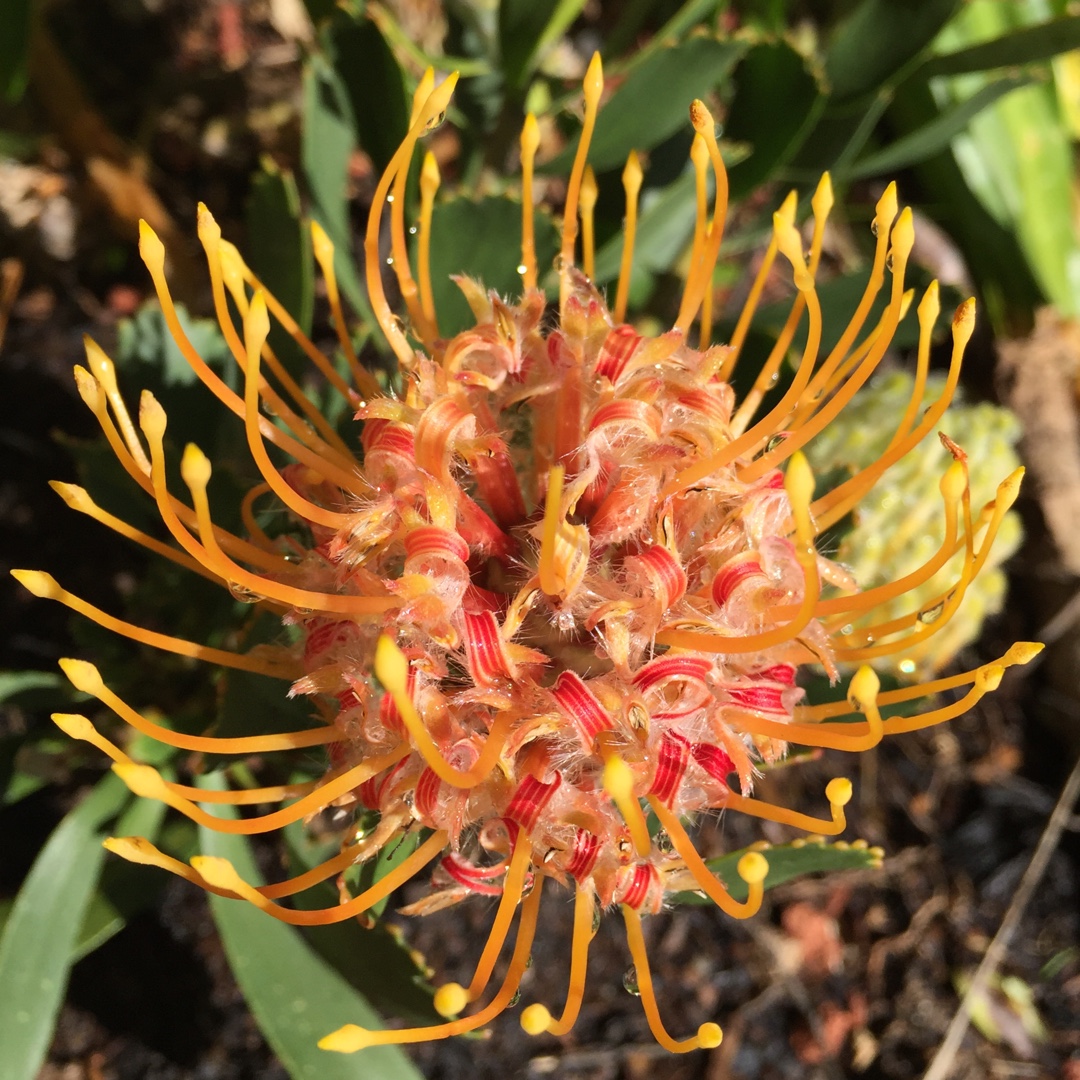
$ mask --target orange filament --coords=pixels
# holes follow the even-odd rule
[[[751,483],[765,475],[831,423],[850,401],[876,368],[890,343],[900,316],[904,293],[904,274],[914,238],[911,209],[906,207],[892,230],[893,282],[892,295],[881,335],[862,363],[829,402],[807,422],[797,429],[776,448],[761,455],[750,465],[739,471],[739,479],[746,483]]]
[[[953,321],[953,347],[948,375],[941,396],[925,413],[918,426],[905,436],[898,430],[886,451],[874,463],[831,491],[816,504],[815,508],[829,524],[839,520],[854,507],[873,486],[884,472],[914,448],[934,427],[948,408],[958,383],[964,352],[974,328],[974,300],[969,300],[959,307]],[[926,309],[920,304],[920,312],[925,313]],[[929,327],[926,333],[929,348]]]
[[[591,888],[579,884],[576,889],[569,985],[566,1002],[562,1013],[558,1020],[549,1019],[545,1027],[546,1031],[553,1035],[566,1035],[575,1025],[583,1001],[586,984],[588,949],[595,932],[593,922],[596,903],[595,894]]]
[[[302,819],[327,806],[365,781],[408,755],[410,747],[403,745],[392,751],[372,758],[345,771],[332,779],[320,781],[314,789],[287,807],[262,816],[250,818],[218,818],[204,811],[195,803],[174,791],[157,770],[147,765],[116,763],[113,768],[134,794],[164,802],[200,825],[230,834],[251,835],[270,832]]]
[[[288,680],[295,679],[299,674],[296,664],[290,660],[279,662],[200,645],[183,639],[149,630],[110,615],[61,587],[51,575],[43,572],[24,570],[11,570],[12,576],[37,597],[56,600],[108,630],[154,648],[226,667]]]
[[[275,903],[266,895],[243,880],[229,861],[220,857],[197,856],[192,859],[192,866],[199,875],[215,887],[232,893],[282,922],[298,926],[330,925],[348,920],[364,913],[409,880],[444,851],[447,841],[447,833],[439,831],[434,833],[411,854],[365,891],[345,903],[330,908],[306,910],[285,908]],[[228,819],[210,818],[219,823],[218,827]]]
[[[126,538],[216,583],[221,579],[184,553],[163,543],[114,516],[97,505],[86,490],[80,486],[57,481],[49,481],[50,485],[64,500],[67,506],[92,518]]]
[[[288,507],[301,517],[317,524],[336,529],[346,528],[355,521],[355,515],[328,510],[303,497],[283,479],[267,454],[260,432],[259,396],[258,391],[261,352],[270,328],[264,293],[258,290],[252,297],[248,311],[244,319],[244,331],[246,355],[245,376],[245,430],[250,451],[260,472],[276,496]],[[355,488],[358,481],[352,481],[348,487]]]
[[[923,398],[929,367],[933,330],[940,313],[939,287],[937,280],[932,280],[917,308],[917,316],[920,328],[917,355],[916,373],[910,398],[902,420],[887,449],[891,450],[910,430]]]
[[[260,805],[304,796],[316,790],[322,781],[222,791],[208,790],[165,780],[168,790],[180,797],[210,803],[234,805]],[[103,752],[115,763],[125,765],[138,765],[123,751],[99,732],[87,718],[79,714],[53,713],[52,718],[59,728],[72,738],[90,743]]]
[[[391,205],[391,228],[390,232],[393,269],[414,330],[430,351],[435,338],[427,325],[420,300],[418,287],[411,273],[404,217],[405,209],[406,186],[409,171],[407,162],[395,175],[392,193],[387,200]],[[410,126],[415,122],[425,101],[429,97],[434,86],[434,68],[428,67],[421,79],[413,96],[410,120]]]
[[[878,706],[893,705],[929,696],[970,684],[976,679],[982,668],[978,668],[963,673],[882,693],[877,696]],[[850,714],[853,710],[847,700],[812,706],[797,706],[794,712],[796,722],[806,722],[820,721]],[[1004,668],[1027,664],[1045,648],[1041,643],[1018,642],[990,665]],[[845,729],[857,731],[858,725],[844,724]]]
[[[796,638],[814,617],[819,603],[821,583],[809,506],[814,488],[814,478],[804,454],[797,452],[789,463],[785,479],[785,487],[791,504],[796,536],[795,556],[804,573],[804,595],[791,621],[757,634],[745,635],[710,633],[679,629],[663,629],[655,636],[658,643],[675,647],[715,653],[745,653],[762,651]]]
[[[735,901],[698,853],[692,841],[676,815],[659,799],[649,795],[650,806],[670,838],[678,854],[702,891],[725,913],[739,919],[749,918],[759,911],[764,895],[764,881],[768,871],[767,860],[758,852],[750,852],[739,861],[738,872],[749,887],[748,899],[742,903]]]
[[[729,351],[723,363],[717,372],[717,378],[721,381],[729,381],[734,371],[751,324],[758,307],[765,283],[779,250],[774,229],[773,233],[738,319],[729,343]],[[777,212],[781,215],[783,220],[794,221],[797,205],[797,195],[795,191],[791,191]]]
[[[101,399],[99,385],[86,370],[77,365],[74,370],[80,395],[97,417],[111,449],[125,470],[148,494],[154,494],[151,478],[140,471],[120,437]],[[287,567],[287,562],[281,556],[273,556],[261,549],[215,527],[215,533],[224,547],[246,561],[269,570],[280,570]],[[170,505],[179,519],[190,525],[195,521],[194,510],[168,495]],[[162,554],[171,549],[165,548]]]
[[[419,108],[406,136],[381,177],[373,199],[365,236],[365,270],[369,300],[378,323],[401,364],[407,369],[413,364],[413,353],[399,319],[391,311],[382,282],[380,252],[380,234],[382,213],[395,178],[400,171],[407,171],[416,142],[424,131],[443,115],[457,82],[457,73],[453,73],[429,94],[423,105]]]
[[[774,237],[778,248],[793,265],[795,286],[806,296],[809,316],[809,326],[806,348],[792,384],[782,399],[772,411],[748,431],[734,439],[719,452],[701,460],[678,473],[660,492],[661,499],[672,496],[696,484],[717,470],[728,466],[756,446],[764,435],[776,433],[775,423],[785,416],[804,391],[816,362],[821,336],[822,321],[821,310],[814,283],[803,259],[799,235],[793,225],[777,213],[774,217]]]
[[[190,735],[174,731],[148,720],[121,699],[105,685],[97,668],[89,662],[65,657],[59,661],[61,669],[75,688],[98,699],[139,732],[167,745],[185,750],[215,754],[253,754],[315,746],[341,741],[344,737],[336,728],[326,726],[302,731],[270,735],[224,738]]]
[[[714,1023],[702,1023],[694,1037],[683,1040],[676,1040],[667,1032],[660,1015],[650,970],[639,913],[627,905],[622,905],[622,912],[625,920],[627,940],[634,966],[638,989],[651,1033],[662,1047],[672,1053],[684,1053],[699,1049],[711,1049],[719,1045],[722,1038],[721,1028]]]
[[[710,287],[722,240],[728,200],[728,178],[716,139],[714,119],[702,101],[696,99],[690,106],[690,118],[696,133],[705,139],[715,178],[715,196],[712,220],[702,244],[700,258],[691,266],[675,326],[686,334],[699,308],[706,289]]]
[[[225,297],[225,279],[242,318],[246,310],[247,300],[240,268],[242,261],[237,250],[230,244],[222,243],[220,228],[204,204],[199,203],[197,231],[206,254],[216,317],[231,352],[240,369],[244,368],[244,348],[234,326]],[[268,345],[264,351],[267,365],[325,442],[318,438],[264,381],[260,380],[260,393],[298,438],[317,453],[328,453],[346,467],[353,461],[351,453],[321,412],[302,390],[281,363]]]
[[[690,158],[695,174],[695,224],[689,264],[691,270],[700,261],[709,225],[708,212],[708,177],[709,155],[708,145],[703,135],[695,132],[690,151]]]
[[[215,537],[204,486],[196,485],[192,492],[197,503],[196,518],[204,546],[196,542],[173,511],[166,486],[163,440],[166,423],[164,410],[148,391],[144,391],[140,413],[140,422],[151,449],[153,490],[161,516],[170,532],[187,553],[204,563],[222,578],[253,594],[255,599],[266,597],[295,607],[354,615],[376,615],[399,605],[399,601],[390,597],[366,597],[347,594],[315,592],[290,586],[249,572],[228,558]],[[206,471],[198,457],[199,453],[195,447],[195,455],[187,455],[188,472],[194,482]]]
[[[560,314],[564,313],[570,289],[569,269],[574,265],[574,252],[577,229],[577,219],[579,195],[586,165],[588,151],[594,129],[603,87],[603,74],[600,53],[593,54],[584,79],[584,97],[585,113],[580,137],[568,184],[563,218],[561,248],[560,274]]]
[[[598,194],[598,190],[594,172],[591,166],[586,165],[579,193],[579,209],[582,233],[582,260],[584,273],[591,282],[595,276],[595,257],[594,212]]]
[[[749,392],[732,419],[731,428],[733,434],[737,436],[743,433],[763,399],[775,380],[781,364],[800,321],[806,303],[805,294],[800,292],[797,296],[784,326],[775,344]],[[826,220],[834,202],[830,176],[825,172],[813,197],[814,225],[808,271],[815,278],[819,264]]]
[[[639,195],[643,180],[643,172],[637,152],[631,149],[622,175],[625,197],[625,216],[623,232],[623,247],[615,303],[612,313],[613,321],[617,324],[624,322],[628,298],[631,278],[637,223]]]
[[[511,711],[501,712],[494,722],[484,742],[484,747],[471,769],[460,770],[453,767],[445,760],[428,731],[408,692],[408,661],[392,640],[386,635],[381,635],[376,645],[374,667],[376,676],[390,694],[419,754],[442,780],[460,789],[470,789],[482,783],[497,765],[514,721],[514,715]]]
[[[498,992],[489,1004],[475,1014],[438,1025],[406,1029],[372,1031],[350,1023],[321,1039],[318,1045],[322,1049],[346,1053],[352,1053],[372,1046],[405,1044],[435,1040],[465,1033],[484,1026],[508,1008],[513,1000],[529,963],[544,879],[544,875],[538,871],[533,889],[523,902],[514,949],[506,975]],[[447,997],[461,1000],[461,993],[453,993]],[[453,990],[458,990],[455,984],[448,984]]]
[[[843,808],[850,800],[852,793],[851,782],[845,778],[834,778],[826,787],[826,797],[830,803],[831,817],[828,821],[729,791],[725,797],[725,808],[754,817],[795,827],[808,832],[826,835],[839,835],[846,827],[846,819]]]
[[[353,346],[342,304],[336,274],[334,244],[322,226],[313,218],[311,225],[313,253],[322,273],[326,287],[332,320],[342,353],[345,357],[354,381],[359,391],[369,397],[379,394],[380,388],[373,376],[361,364]]]
[[[919,610],[903,617],[862,629],[842,640],[864,639],[867,643],[914,627],[914,633],[897,642],[860,648],[844,648],[837,650],[837,655],[846,660],[862,660],[890,654],[909,645],[913,639],[925,640],[943,628],[956,612],[970,583],[984,566],[1002,520],[1017,497],[1024,470],[1019,468],[999,485],[992,516],[977,553],[973,552],[971,544],[972,528],[969,511],[966,532],[968,541],[964,567],[960,578],[953,587]]]
[[[430,151],[425,154],[420,176],[421,206],[419,218],[417,242],[418,252],[418,272],[421,308],[424,320],[435,341],[439,336],[431,279],[430,263],[431,227],[435,196],[441,183],[439,168],[434,156]]]
[[[262,547],[270,551],[274,551],[274,543],[266,533],[262,530],[254,516],[253,505],[256,499],[271,492],[270,485],[264,482],[257,484],[248,490],[242,498],[240,507],[241,519],[250,537]]]
[[[562,517],[560,509],[565,470],[562,465],[554,465],[549,473],[540,553],[538,565],[538,573],[540,586],[547,595],[555,596],[559,594],[559,582],[556,576],[555,560],[557,536]]]
[[[539,127],[534,115],[530,112],[525,118],[520,137],[522,184],[522,238],[520,271],[523,275],[525,290],[531,290],[537,287],[537,270],[535,244],[534,173],[534,162],[540,139]]]
[[[240,418],[244,418],[244,403],[205,363],[186,335],[176,313],[164,274],[165,249],[162,243],[146,222],[140,221],[140,253],[153,281],[170,333],[185,359],[201,380],[222,403]],[[296,459],[323,475],[332,476],[333,465],[264,418],[260,418],[259,423],[263,436]],[[342,485],[346,487],[357,482],[355,475],[351,481],[346,480]],[[278,305],[271,297],[267,302],[273,307]],[[275,316],[285,325],[276,309]]]
[[[898,208],[896,186],[893,181],[888,186],[877,204],[872,227],[877,238],[871,272],[862,296],[855,312],[837,343],[810,384],[795,416],[795,425],[801,423],[806,413],[814,410],[816,402],[821,398],[837,366],[842,362],[861,330],[884,281],[890,233]],[[886,338],[891,339],[891,329]]]
[[[524,830],[520,830],[514,844],[509,866],[504,879],[503,891],[496,914],[481,956],[467,991],[467,1001],[474,1002],[482,995],[489,981],[497,959],[507,937],[514,914],[520,902],[530,864],[532,846]]]
[[[113,363],[104,351],[88,335],[84,335],[83,342],[90,371],[104,391],[107,399],[113,410],[122,438],[139,470],[145,474],[149,471],[149,462],[122,397],[119,392]]]
[[[629,832],[638,856],[646,858],[651,850],[651,840],[646,820],[639,801],[633,791],[634,777],[629,765],[616,753],[610,750],[605,742],[601,740],[601,749],[604,754],[603,787],[618,808]]]

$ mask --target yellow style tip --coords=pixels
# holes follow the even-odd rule
[[[1015,665],[1026,665],[1045,649],[1045,644],[1037,642],[1016,642],[1007,652],[1002,663],[1008,666]]]
[[[146,838],[135,836],[127,837],[108,837],[102,842],[102,846],[108,851],[130,862],[146,865],[155,865],[158,860],[154,857],[159,854],[156,848]]]
[[[976,678],[976,688],[983,692],[992,692],[998,688],[1002,680],[1005,670],[1002,664],[998,663],[985,666],[978,671]]]
[[[530,112],[526,116],[520,133],[520,145],[522,153],[530,156],[535,154],[539,146],[540,140],[540,132],[538,123],[534,114]]]
[[[191,857],[190,863],[193,869],[211,886],[233,892],[238,891],[238,887],[243,887],[243,882],[235,868],[229,860],[223,857],[200,855]]]
[[[537,1036],[546,1032],[552,1021],[551,1013],[543,1004],[535,1003],[523,1010],[520,1019],[521,1028],[529,1035]]]
[[[996,502],[1002,503],[1006,509],[1012,506],[1018,497],[1021,486],[1026,470],[1024,466],[1020,466],[999,483],[996,493]]]
[[[624,187],[632,197],[636,196],[643,182],[643,171],[639,155],[633,148],[628,154],[625,166],[621,177]]]
[[[212,467],[210,461],[197,445],[188,442],[182,455],[180,469],[182,478],[187,486],[191,489],[205,489],[209,482],[212,472]]]
[[[257,289],[252,296],[247,313],[244,318],[244,330],[245,346],[249,359],[259,355],[269,333],[270,325],[265,295],[262,289]]]
[[[371,1032],[354,1024],[347,1024],[320,1039],[317,1045],[319,1049],[342,1053],[354,1053],[371,1045]]]
[[[579,208],[582,213],[589,213],[594,209],[598,196],[598,188],[594,171],[590,165],[586,165],[580,186],[579,197]]]
[[[768,862],[764,855],[757,851],[750,851],[742,856],[737,865],[737,871],[741,879],[749,885],[756,885],[764,882],[769,872]]]
[[[93,502],[85,488],[78,485],[60,481],[49,481],[49,485],[63,500],[69,508],[81,511],[85,511],[93,507]]]
[[[96,666],[88,661],[74,658],[60,658],[59,665],[64,674],[76,689],[95,696],[104,689],[103,680]]]
[[[81,741],[89,741],[96,732],[90,721],[84,716],[80,714],[64,713],[58,712],[51,714],[51,718],[58,728],[71,738]]]
[[[604,82],[602,63],[600,52],[594,52],[587,69],[583,84],[586,108],[594,108],[598,102],[603,90]]]
[[[139,220],[139,248],[140,256],[153,277],[164,272],[165,252],[164,245],[154,230],[143,218]]]
[[[201,242],[208,247],[216,246],[221,241],[221,229],[205,203],[199,201],[197,209],[197,233]]]
[[[715,137],[715,125],[713,117],[710,111],[700,99],[695,99],[690,106],[690,118],[692,126],[697,133],[703,135],[707,140],[710,136]]]
[[[112,361],[101,347],[88,335],[84,335],[83,342],[89,368],[94,377],[101,383],[108,393],[116,389],[115,367]]]
[[[914,244],[914,222],[911,207],[905,207],[894,225],[890,239],[894,256],[906,261]]]
[[[926,289],[917,309],[917,313],[920,323],[931,327],[935,324],[940,312],[940,289],[938,281],[934,278]]]
[[[436,990],[433,1000],[433,1007],[438,1014],[446,1019],[458,1016],[467,1006],[469,1002],[469,996],[467,991],[460,983],[451,982],[442,985]]]
[[[959,502],[968,486],[968,471],[960,460],[954,460],[950,464],[943,475],[940,484],[940,488],[943,498],[950,502]]]
[[[603,774],[603,787],[610,797],[618,802],[633,799],[633,787],[634,779],[632,771],[625,761],[616,754],[611,754],[605,763]]]
[[[801,451],[797,451],[792,454],[787,467],[784,479],[784,487],[789,499],[794,507],[808,506],[814,497],[815,481],[811,468],[805,454]]]
[[[959,347],[965,347],[973,332],[975,323],[976,305],[975,299],[972,297],[962,302],[957,308],[953,316],[952,327],[954,340]]]
[[[852,678],[849,685],[847,697],[850,705],[860,711],[875,705],[880,688],[880,679],[874,670],[867,665],[862,665]]]
[[[775,213],[788,227],[794,227],[794,225],[797,209],[798,199],[796,190],[792,189],[784,199],[780,207]]]
[[[374,670],[377,678],[391,695],[406,693],[409,667],[408,661],[404,654],[390,637],[384,634],[377,641],[374,659]]]
[[[167,426],[167,416],[164,409],[149,390],[144,389],[140,397],[139,418],[140,428],[151,442],[159,442],[163,439]]]
[[[73,369],[77,390],[82,400],[96,414],[102,406],[102,389],[100,383],[92,376],[88,370],[80,365],[74,365]]]
[[[896,215],[898,207],[898,198],[896,182],[892,180],[887,187],[875,207],[876,214],[875,219],[879,235],[882,235],[882,231],[889,227]]]
[[[317,261],[322,265],[333,260],[334,254],[334,245],[324,228],[313,218],[310,225],[314,253]]]
[[[852,783],[848,778],[838,777],[830,781],[826,787],[825,795],[831,805],[839,807],[846,806],[851,800],[853,793]]]
[[[424,156],[420,177],[421,193],[431,197],[441,184],[441,176],[438,164],[434,154],[429,151]]]
[[[165,802],[168,791],[164,780],[154,767],[130,762],[113,762],[112,769],[135,795]]]
[[[62,591],[52,575],[42,571],[19,569],[11,569],[10,575],[37,598],[56,599]]]
[[[826,171],[822,176],[811,200],[811,204],[815,217],[822,219],[828,216],[835,202],[830,172]]]
[[[699,1026],[697,1034],[697,1042],[702,1049],[714,1049],[720,1046],[723,1039],[723,1032],[718,1024],[711,1022],[707,1022]]]

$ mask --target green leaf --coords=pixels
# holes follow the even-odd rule
[[[931,58],[919,68],[916,77],[926,79],[934,77],[984,71],[1007,66],[1016,66],[1050,59],[1060,54],[1080,47],[1080,16],[1074,15],[1050,20],[1033,26],[1023,27],[1000,35],[988,41]]]
[[[521,203],[504,197],[490,197],[474,201],[464,197],[436,203],[433,214],[431,238],[431,265],[432,287],[440,333],[448,337],[465,329],[475,322],[461,292],[450,279],[451,275],[467,274],[504,296],[518,297],[523,289],[518,271],[521,239]],[[558,251],[556,233],[549,215],[538,210],[535,219],[537,262],[541,279]]]
[[[825,73],[834,99],[839,100],[878,90],[901,73],[902,69],[923,51],[949,19],[959,4],[959,0],[864,0],[836,30],[826,54]]]
[[[774,846],[761,850],[769,865],[769,871],[765,881],[766,890],[811,873],[873,868],[880,865],[880,852],[861,846],[855,847],[844,842],[828,843],[821,840],[804,840],[782,845]],[[737,874],[737,864],[748,848],[718,858],[707,860],[708,867],[721,881],[735,901],[742,902],[748,897],[748,886]],[[710,900],[694,891],[676,893],[670,898],[673,903],[698,904],[711,904]]]
[[[0,23],[4,27],[0,37],[0,93],[10,102],[17,102],[21,97],[27,84],[27,65],[30,37],[32,0],[4,0],[0,7]]]
[[[371,158],[378,174],[384,170],[407,133],[411,102],[407,94],[401,69],[378,27],[367,18],[356,18],[340,13],[326,28],[323,38],[334,68],[348,96],[358,142]]]
[[[845,179],[850,180],[880,174],[890,174],[916,163],[921,162],[946,149],[952,141],[978,113],[1000,98],[1018,88],[1029,84],[1033,80],[1028,76],[1015,76],[1001,79],[987,85],[971,97],[942,113],[938,117],[911,133],[893,142],[885,149],[862,159],[846,174]]]
[[[115,816],[130,796],[120,779],[109,773],[56,828],[33,864],[8,917],[0,946],[0,1080],[32,1080],[44,1059],[68,977],[74,946],[86,907],[97,881],[104,854],[96,831],[102,823]]]
[[[325,56],[314,53],[304,67],[301,156],[303,174],[312,198],[312,214],[324,228],[335,245],[335,267],[341,289],[354,308],[370,320],[370,309],[351,255],[351,236],[347,198],[347,181],[350,158],[355,147],[354,120],[347,90],[339,76]]]
[[[52,672],[28,670],[24,671],[0,671],[0,702],[7,702],[29,692],[42,689],[49,690],[57,689],[62,685],[62,681],[58,675]]]
[[[314,303],[314,278],[312,244],[308,225],[302,216],[298,191],[291,172],[279,169],[271,158],[265,157],[253,179],[246,210],[249,261],[256,275],[292,316],[305,334],[310,335]],[[292,337],[276,321],[271,328],[269,340],[271,346],[295,378],[309,363]]]
[[[589,152],[589,162],[597,172],[622,167],[630,150],[649,151],[681,129],[690,132],[689,105],[696,98],[704,97],[727,80],[734,65],[747,51],[744,43],[697,37],[673,47],[657,49],[647,60],[635,67],[601,110]],[[543,165],[542,172],[563,175],[570,169],[576,149],[576,144]]]
[[[585,0],[503,0],[499,5],[498,37],[503,72],[508,85],[516,89],[522,88],[547,51],[567,29],[585,5]]]
[[[749,157],[729,168],[729,180],[732,199],[745,197],[794,156],[812,129],[825,102],[817,77],[804,57],[787,42],[757,44],[748,51],[733,76],[735,92],[724,127],[725,140],[749,144],[752,149]]]
[[[382,1027],[379,1019],[361,995],[311,950],[297,931],[244,902],[211,896],[210,905],[231,967],[262,1032],[294,1080],[420,1080],[420,1075],[402,1051],[393,1047],[372,1048],[353,1055],[339,1055],[318,1049],[317,1040],[348,1022],[371,1028]],[[243,878],[255,885],[262,883],[250,846],[244,838],[199,828],[203,853],[228,858]],[[228,816],[227,807],[207,807],[218,816]],[[202,782],[210,786],[221,779],[206,777]]]

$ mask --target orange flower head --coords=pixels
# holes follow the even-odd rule
[[[698,854],[685,821],[723,808],[826,836],[842,833],[852,786],[845,778],[826,785],[827,815],[818,818],[752,797],[757,763],[781,760],[789,743],[859,752],[889,734],[931,726],[961,714],[1040,647],[1021,643],[996,662],[953,677],[882,694],[871,662],[929,640],[947,624],[982,566],[1020,482],[1019,469],[978,514],[970,506],[965,459],[959,451],[940,480],[946,538],[933,558],[898,581],[865,591],[816,550],[815,538],[842,518],[938,423],[953,393],[975,314],[970,300],[953,317],[953,357],[944,394],[919,416],[939,298],[935,282],[918,303],[920,374],[911,400],[882,456],[832,489],[819,494],[802,448],[843,410],[875,370],[911,300],[904,278],[913,239],[912,217],[890,185],[876,207],[876,251],[865,294],[834,348],[821,356],[822,318],[815,282],[832,194],[828,175],[815,192],[809,254],[795,226],[794,193],[774,216],[773,235],[730,342],[711,346],[711,283],[723,232],[728,187],[711,115],[700,101],[691,105],[699,208],[683,300],[671,331],[647,338],[625,321],[642,171],[636,153],[627,159],[625,245],[613,308],[592,284],[595,180],[586,162],[604,84],[598,56],[586,74],[584,127],[568,183],[559,261],[557,319],[538,288],[531,181],[540,132],[531,115],[522,129],[522,297],[513,304],[461,277],[476,325],[448,340],[440,336],[429,278],[430,222],[440,174],[430,154],[423,162],[415,279],[406,240],[404,184],[417,141],[444,113],[456,80],[421,80],[408,134],[379,182],[365,238],[367,285],[373,311],[400,364],[400,393],[386,392],[354,355],[338,295],[330,239],[313,225],[314,247],[355,387],[346,382],[260,284],[202,207],[198,219],[222,332],[243,374],[244,393],[234,393],[190,345],[170,300],[161,242],[145,224],[140,245],[173,337],[207,388],[240,419],[262,481],[242,502],[246,537],[216,526],[206,491],[212,463],[192,444],[182,454],[183,497],[167,488],[163,407],[144,392],[136,424],[128,414],[108,358],[91,342],[77,383],[121,463],[155,501],[174,544],[162,544],[105,513],[79,487],[57,485],[69,504],[302,628],[302,645],[231,653],[141,629],[94,608],[40,572],[16,571],[26,586],[140,642],[283,681],[325,720],[312,730],[238,738],[184,735],[161,727],[116,696],[89,662],[63,661],[68,678],[142,732],[185,750],[245,755],[326,746],[330,769],[313,783],[224,793],[186,787],[131,759],[82,717],[58,714],[60,726],[104,749],[129,787],[213,828],[248,834],[271,831],[330,806],[377,814],[378,825],[311,872],[256,889],[221,858],[172,859],[138,837],[110,840],[117,855],[163,867],[295,925],[327,924],[361,915],[407,880],[433,867],[431,893],[408,911],[430,911],[478,894],[498,898],[492,928],[468,987],[448,982],[435,995],[440,1025],[382,1032],[348,1025],[321,1041],[331,1051],[439,1038],[483,1027],[513,1002],[528,960],[545,882],[572,889],[576,897],[569,992],[558,1017],[537,1002],[520,1014],[526,1032],[567,1033],[585,995],[586,959],[598,910],[620,906],[647,1020],[659,1043],[676,1052],[718,1044],[721,1029],[711,1022],[681,1041],[665,1031],[652,984],[640,921],[678,890],[699,890],[737,919],[758,911],[768,871],[767,853],[749,851],[737,865],[747,899],[735,900]],[[789,266],[797,293],[789,318],[746,399],[737,403],[730,381],[766,278],[778,261]],[[354,408],[362,451],[339,435],[282,369],[266,340],[276,319]],[[378,883],[326,910],[291,908],[280,901],[373,856],[417,828],[423,841]],[[917,587],[963,551],[959,580],[927,608],[878,622],[874,610]],[[844,703],[804,705],[799,672],[816,665],[835,677],[839,664],[857,666]],[[764,415],[757,415],[805,314],[807,341],[788,390]],[[285,540],[266,537],[251,508],[265,494],[278,499],[296,526]],[[383,288],[380,228],[389,206],[392,264],[409,322],[394,315]],[[970,686],[956,704],[883,720],[879,707]],[[283,802],[273,814],[219,819],[196,804],[213,800],[238,805]],[[516,918],[512,957],[494,996],[480,1004]],[[887,287],[888,301],[877,325],[866,325],[875,298]],[[709,169],[716,185],[711,212],[706,198]],[[275,465],[266,443],[293,463]],[[227,294],[243,319],[234,327]]]

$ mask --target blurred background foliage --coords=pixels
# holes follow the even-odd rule
[[[618,275],[623,199],[619,175],[631,148],[647,161],[631,295],[634,318],[649,327],[671,325],[695,218],[687,103],[702,96],[720,118],[734,204],[714,285],[720,341],[728,335],[785,190],[799,192],[801,220],[822,170],[829,170],[838,195],[821,294],[827,327],[843,327],[864,280],[872,204],[892,177],[918,213],[918,273],[940,278],[948,304],[973,291],[981,300],[983,338],[1027,334],[1043,304],[1075,317],[1080,300],[1075,158],[1080,129],[1080,14],[1066,0],[626,0],[622,4],[582,0],[266,0],[253,4],[115,0],[102,4],[0,0],[0,235],[7,253],[0,289],[0,338],[25,277],[73,295],[91,332],[103,322],[128,396],[147,385],[168,407],[173,448],[197,440],[216,463],[211,495],[224,523],[250,484],[242,432],[207,400],[169,336],[132,255],[137,218],[146,217],[167,243],[175,292],[195,313],[208,310],[194,232],[194,201],[205,199],[255,271],[347,374],[331,333],[307,238],[312,219],[330,234],[357,347],[374,368],[389,371],[362,286],[357,244],[376,179],[406,130],[411,94],[426,66],[463,73],[447,122],[428,139],[444,177],[433,224],[433,281],[444,334],[466,326],[469,312],[448,275],[465,272],[508,294],[516,293],[520,216],[516,142],[525,110],[541,121],[540,181],[547,202],[558,208],[579,125],[581,74],[593,49],[601,51],[609,89],[590,157],[598,178],[596,282],[609,287]],[[46,1056],[70,969],[161,897],[163,875],[103,858],[99,840],[110,833],[145,835],[180,859],[200,850],[228,855],[250,881],[268,868],[296,873],[324,858],[339,822],[289,830],[285,851],[258,852],[131,798],[95,752],[56,733],[46,713],[88,707],[48,664],[60,650],[93,656],[113,686],[172,728],[235,734],[311,724],[304,706],[280,700],[277,685],[236,672],[210,681],[185,660],[140,650],[83,621],[35,632],[38,611],[20,600],[0,684],[0,796],[7,830],[35,798],[57,824],[38,851],[12,860],[0,892],[0,1079],[33,1080]],[[392,1049],[345,1059],[316,1051],[316,1038],[347,1020],[366,1023],[380,1012],[421,1020],[433,1017],[427,967],[389,920],[296,932],[243,905],[211,901],[225,951],[256,1020],[290,1077],[418,1076],[406,1055]],[[219,646],[281,639],[282,628],[212,586],[98,540],[43,567],[72,586],[107,568],[129,567],[116,586],[91,582],[90,594],[134,621]],[[109,453],[80,426],[61,424],[81,482],[103,508],[153,532],[155,515]],[[250,764],[197,761],[135,737],[130,755],[209,783],[254,784]],[[866,851],[808,844],[777,854],[775,879],[874,862]],[[1015,424],[987,405],[962,422],[968,447],[1008,463]],[[751,379],[786,317],[785,286],[772,280],[739,377]],[[876,426],[895,406],[885,392],[864,414],[852,409],[825,460],[857,468],[860,423]],[[184,315],[203,357],[228,379],[236,379],[215,323]],[[285,340],[277,351],[344,432],[351,423]],[[309,754],[274,778],[263,762],[260,783],[293,782],[319,774],[326,763]],[[899,483],[903,507],[916,480],[936,499],[933,461],[919,458]],[[537,227],[541,266],[551,266],[558,220],[542,209]],[[360,889],[408,852],[395,851],[362,868],[347,887]],[[989,360],[976,348],[969,391],[976,399],[989,393]],[[62,368],[79,359],[72,341],[49,362]],[[900,511],[873,518],[871,531],[888,532]],[[954,649],[978,635],[980,608]],[[287,526],[268,512],[259,521],[271,533]],[[211,52],[219,67],[212,78],[199,63]],[[407,200],[417,202],[415,167]]]

